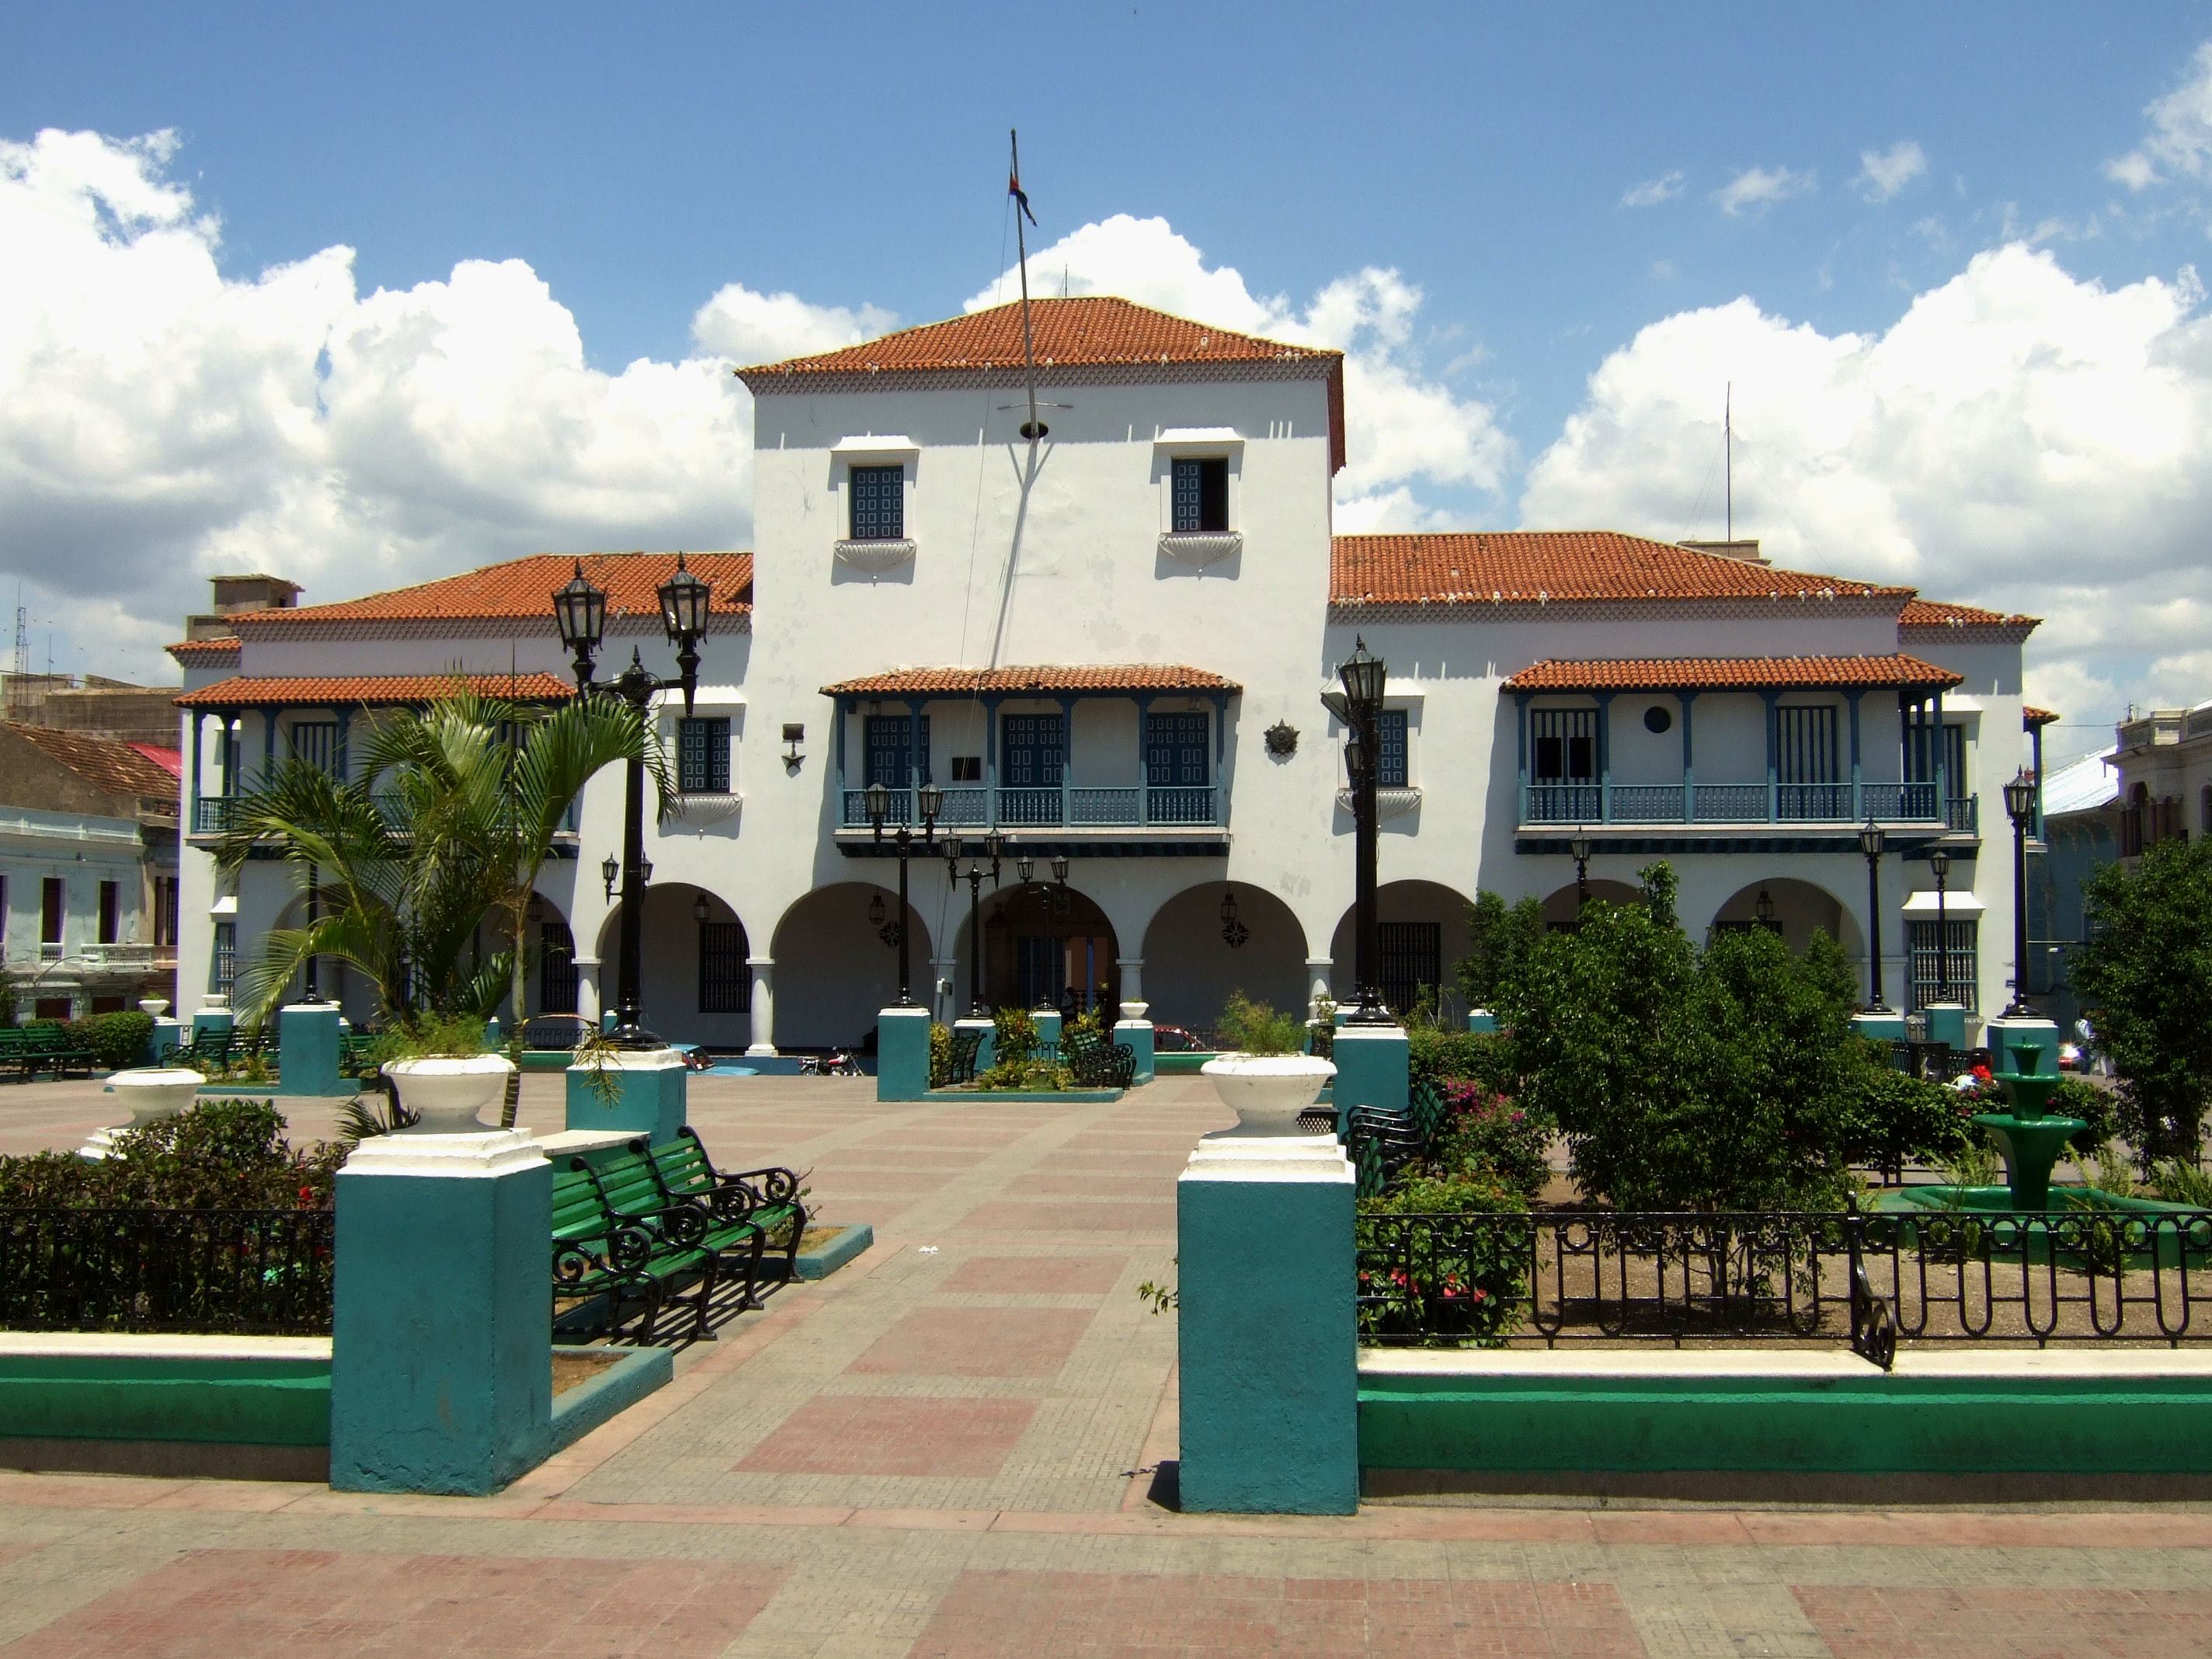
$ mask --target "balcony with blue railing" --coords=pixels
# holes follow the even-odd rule
[[[1850,826],[1872,817],[1878,823],[1972,835],[1978,830],[1976,799],[1952,798],[1939,816],[1936,783],[1921,781],[1710,783],[1687,781],[1663,785],[1536,781],[1521,786],[1521,823],[1527,827],[1671,827],[1758,825]]]
[[[1172,830],[1218,829],[1224,825],[1218,786],[1067,786],[1062,787],[947,787],[937,823],[940,829],[963,830],[1112,831],[1152,829]],[[872,830],[865,789],[843,790],[840,828],[845,830]],[[888,827],[921,823],[915,790],[893,789],[885,818]]]

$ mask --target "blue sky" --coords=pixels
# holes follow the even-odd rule
[[[729,284],[807,308],[793,341],[949,314],[987,289],[1006,258],[1005,131],[1018,124],[1043,248],[1086,228],[1159,219],[1201,272],[1237,279],[1227,324],[1260,319],[1327,336],[1329,285],[1364,281],[1352,344],[1370,355],[1378,447],[1404,450],[1431,416],[1455,433],[1434,464],[1376,467],[1339,500],[1346,523],[1494,526],[1589,514],[1666,537],[1718,531],[1696,416],[1739,382],[1739,523],[1802,564],[1919,580],[1929,592],[2018,608],[2081,609],[2078,522],[2055,534],[2043,495],[2068,481],[2007,482],[2004,458],[2039,440],[2035,406],[2081,394],[2037,385],[2031,340],[1979,398],[2028,411],[1957,459],[1967,517],[1946,519],[1935,482],[1899,483],[1891,458],[1942,444],[1960,415],[1910,424],[1910,367],[1856,364],[1848,343],[1879,341],[1926,296],[1951,294],[1984,343],[2025,305],[2055,343],[2122,333],[2092,378],[2126,409],[2147,405],[2112,376],[2196,352],[2208,167],[2186,96],[2162,128],[2151,106],[2190,91],[2212,6],[1161,7],[1090,8],[9,7],[0,69],[0,143],[27,147],[40,131],[173,138],[134,164],[189,207],[134,222],[75,172],[47,191],[88,191],[111,251],[156,226],[196,225],[224,295],[269,301],[264,273],[323,258],[320,307],[402,295],[458,331],[445,289],[465,262],[520,261],[549,295],[544,337],[501,358],[556,356],[564,314],[591,381],[578,398],[653,397],[635,360],[668,368],[782,338],[750,324],[716,335],[698,313]],[[99,635],[144,659],[199,572],[258,550],[303,560],[319,594],[616,528],[562,508],[561,455],[541,446],[514,464],[529,488],[410,487],[404,442],[310,459],[343,485],[305,484],[256,450],[264,486],[204,495],[167,522],[157,492],[86,483],[100,468],[56,460],[50,419],[6,468],[46,548],[138,538],[164,576]],[[2145,585],[2118,627],[2038,638],[2048,692],[2107,716],[2127,699],[2212,696],[2212,658],[2192,649],[2212,598]],[[364,404],[327,345],[309,354],[305,406],[325,447],[356,443],[378,417],[416,433],[450,429],[392,399],[421,375],[383,371]],[[2189,499],[2112,533],[2151,544],[2155,574],[2196,564],[2212,503]],[[741,538],[750,518],[702,486],[696,501],[638,532]],[[1066,256],[1074,287],[1141,287],[1127,260],[1104,232]],[[49,322],[88,351],[109,325],[143,344],[170,328],[56,301]],[[0,551],[49,612],[68,616],[70,577],[19,538]],[[1852,408],[1873,378],[1888,415],[1850,440],[1822,438],[1807,407]],[[706,422],[693,387],[653,405],[665,432]],[[2166,410],[2194,408],[2195,371],[2157,388]],[[315,568],[318,536],[373,551]],[[202,398],[242,384],[228,368],[190,384]],[[1925,362],[1948,348],[1896,342],[1890,357]],[[387,356],[409,325],[386,316],[376,336]],[[90,563],[111,586],[129,562],[107,552]],[[510,303],[487,291],[468,314],[495,318]]]

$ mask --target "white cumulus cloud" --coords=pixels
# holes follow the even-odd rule
[[[1717,529],[1721,389],[1734,382],[1735,525],[1783,564],[1915,585],[1929,594],[2045,617],[2029,647],[2031,696],[2080,720],[2110,714],[2129,701],[2201,700],[2212,629],[2212,566],[2203,552],[2212,515],[2212,336],[2194,272],[2111,289],[2071,276],[2050,252],[2015,243],[1981,254],[1953,279],[1920,295],[1882,332],[1828,334],[1764,312],[1749,299],[1677,314],[1644,328],[1593,374],[1583,404],[1528,471],[1521,512],[1529,526],[1607,525],[1670,537]]]
[[[2179,178],[2203,179],[2212,171],[2212,40],[2197,47],[2179,84],[2148,105],[2144,111],[2146,131],[2139,147],[2106,163],[2106,176],[2134,191],[2141,191],[2160,180]]]
[[[1685,187],[1686,175],[1681,170],[1674,170],[1633,185],[1620,198],[1620,207],[1634,209],[1656,206],[1680,196]]]
[[[1852,185],[1867,201],[1876,204],[1887,202],[1929,171],[1929,162],[1918,142],[1905,138],[1885,150],[1867,149],[1861,152],[1861,168]]]
[[[1761,211],[1776,203],[1811,191],[1816,187],[1816,177],[1811,171],[1799,172],[1783,166],[1771,168],[1754,167],[1741,171],[1713,193],[1712,198],[1724,214],[1734,216],[1752,211]]]
[[[640,360],[611,374],[588,365],[574,318],[525,263],[464,261],[444,280],[360,295],[350,249],[338,246],[246,277],[221,269],[219,226],[167,172],[176,145],[167,134],[124,143],[94,134],[44,131],[27,143],[0,143],[0,517],[10,528],[0,560],[24,580],[29,608],[65,620],[81,650],[98,642],[100,667],[161,673],[158,647],[206,598],[205,575],[222,569],[268,568],[307,583],[311,599],[339,597],[545,547],[732,544],[747,534],[750,409],[712,344],[681,363]],[[770,323],[756,319],[750,341],[771,340]]]
[[[1235,266],[1207,266],[1201,251],[1162,218],[1118,215],[1084,226],[1030,257],[1032,294],[1108,294],[1236,331],[1345,350],[1348,464],[1335,481],[1339,529],[1417,528],[1441,520],[1435,486],[1497,495],[1505,484],[1516,451],[1487,404],[1462,395],[1425,368],[1415,334],[1423,292],[1395,270],[1369,266],[1329,282],[1303,307],[1286,296],[1255,295]],[[1016,273],[1009,271],[965,302],[971,312],[1017,295]]]

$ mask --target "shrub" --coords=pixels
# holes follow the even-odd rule
[[[994,1014],[994,1073],[1010,1066],[1018,1069],[1027,1066],[1040,1046],[1040,1036],[1035,1018],[1028,1011],[1017,1008],[1001,1008]],[[1001,1084],[1000,1087],[1019,1085]]]
[[[345,1150],[335,1143],[320,1143],[297,1152],[285,1140],[282,1115],[264,1103],[210,1099],[154,1124],[116,1133],[109,1158],[88,1162],[71,1152],[0,1158],[0,1208],[88,1207],[258,1210],[330,1207],[334,1175]]]
[[[1468,907],[1469,954],[1455,967],[1459,986],[1470,1008],[1494,1009],[1505,985],[1524,970],[1528,957],[1547,931],[1541,902],[1528,897],[1510,907],[1495,892],[1482,891]]]
[[[1551,1176],[1547,1153],[1556,1127],[1547,1116],[1520,1108],[1509,1099],[1486,1092],[1479,1085],[1462,1081],[1445,1085],[1444,1094],[1449,1115],[1431,1146],[1431,1162],[1446,1177],[1499,1183],[1525,1205],[1535,1201]]]
[[[2157,1164],[2152,1173],[2151,1183],[2164,1201],[2212,1210],[2212,1175],[2192,1163],[2171,1158]]]
[[[2076,1075],[2063,1078],[2047,1108],[2052,1115],[2081,1119],[2087,1127],[2069,1138],[2069,1146],[2079,1153],[2091,1153],[2119,1134],[2118,1103],[2114,1093]]]
[[[1409,1030],[1409,1069],[1412,1085],[1431,1083],[1440,1086],[1450,1081],[1473,1082],[1490,1093],[1513,1092],[1515,1081],[1511,1047],[1499,1036],[1417,1028]]]
[[[1906,1075],[1871,1054],[1864,1057],[1844,1133],[1844,1154],[1851,1162],[1893,1169],[1908,1158],[1934,1162],[1955,1154],[1963,1146],[1970,1130],[1970,1107],[1956,1091],[1941,1084]]]
[[[1251,1000],[1239,990],[1232,992],[1224,1008],[1217,1027],[1218,1039],[1232,1051],[1254,1055],[1284,1055],[1299,1053],[1304,1046],[1306,1030],[1304,1023],[1297,1014],[1276,1012],[1269,1004]]]
[[[950,1080],[952,1054],[952,1034],[951,1029],[942,1023],[933,1022],[930,1029],[929,1071],[931,1087],[942,1087]]]
[[[1356,1233],[1363,1251],[1384,1246],[1370,1261],[1392,1261],[1400,1265],[1364,1267],[1359,1273],[1359,1294],[1381,1299],[1364,1304],[1358,1315],[1363,1329],[1385,1329],[1413,1324],[1443,1335],[1444,1340],[1495,1340],[1517,1328],[1528,1291],[1525,1243],[1507,1229],[1454,1227],[1448,1220],[1427,1228],[1406,1231],[1375,1224],[1384,1218],[1481,1212],[1515,1213],[1527,1209],[1519,1195],[1492,1176],[1466,1176],[1442,1178],[1416,1175],[1382,1195],[1361,1200]]]
[[[153,1017],[137,1010],[92,1015],[68,1024],[65,1034],[76,1045],[93,1051],[103,1069],[118,1070],[141,1065],[150,1052],[154,1025]]]
[[[981,1091],[1012,1091],[1048,1092],[1066,1091],[1074,1086],[1073,1074],[1067,1066],[1034,1060],[1000,1060],[976,1077],[975,1086]]]

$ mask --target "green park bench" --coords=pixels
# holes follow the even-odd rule
[[[678,1128],[677,1139],[650,1148],[647,1156],[665,1202],[705,1206],[712,1218],[708,1238],[711,1246],[718,1231],[728,1231],[732,1246],[744,1241],[732,1229],[750,1228],[755,1240],[747,1256],[744,1307],[758,1306],[758,1288],[764,1277],[782,1281],[792,1278],[807,1217],[796,1173],[787,1168],[772,1167],[738,1172],[718,1171],[696,1132],[687,1125]],[[778,1261],[765,1260],[770,1248],[781,1254]]]
[[[70,1041],[59,1025],[36,1022],[19,1027],[0,1027],[0,1067],[13,1071],[20,1081],[32,1081],[40,1072],[49,1072],[58,1079],[67,1077],[70,1067],[82,1067],[84,1076],[90,1077],[100,1064],[96,1053]]]
[[[1133,1086],[1136,1061],[1133,1048],[1127,1044],[1109,1042],[1097,1034],[1086,1030],[1072,1030],[1064,1034],[1060,1047],[1061,1056],[1079,1086],[1128,1088]]]

